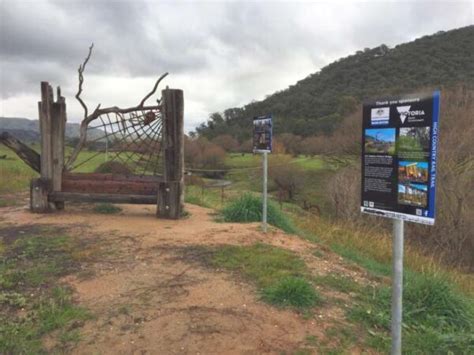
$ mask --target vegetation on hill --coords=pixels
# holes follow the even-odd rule
[[[274,130],[276,134],[289,133],[306,137],[323,133],[330,133],[339,125],[346,114],[353,111],[362,100],[374,95],[412,92],[420,88],[445,86],[454,83],[474,83],[474,62],[471,57],[474,52],[474,25],[446,32],[441,32],[390,48],[385,45],[361,51],[332,63],[286,89],[275,93],[261,101],[253,102],[240,108],[230,108],[221,113],[211,113],[209,120],[197,128],[197,134],[213,140],[216,136],[228,134],[238,139],[242,143],[251,137],[251,117],[267,113],[274,114]]]
[[[0,133],[4,132],[8,132],[17,138],[28,143],[34,143],[39,142],[40,138],[39,129],[39,121],[25,118],[9,117],[0,117]],[[78,138],[80,134],[80,124],[76,123],[67,123],[65,133],[66,137],[71,138]],[[90,138],[98,138],[103,136],[103,132],[96,129],[90,129]]]

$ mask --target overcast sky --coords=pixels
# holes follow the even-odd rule
[[[185,130],[190,130],[207,119],[209,113],[243,105],[285,88],[335,60],[365,47],[373,47],[384,43],[391,46],[440,31],[474,24],[474,0],[462,1],[323,1],[317,2],[243,1],[46,1],[0,0],[0,116],[37,118],[37,102],[39,98],[39,82],[43,80],[61,86],[67,101],[69,122],[80,122],[83,113],[74,96],[77,86],[77,68],[85,56],[91,41],[96,45],[86,71],[83,97],[91,110],[100,102],[103,107],[111,105],[125,106],[136,105],[151,88],[156,78],[166,71],[171,72],[162,85],[183,89],[185,94]]]

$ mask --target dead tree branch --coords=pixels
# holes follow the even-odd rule
[[[78,67],[79,81],[78,91],[75,97],[84,109],[84,118],[81,123],[79,141],[77,145],[66,163],[65,168],[67,170],[71,169],[72,165],[77,158],[81,149],[82,149],[86,142],[88,124],[100,116],[104,114],[114,113],[119,115],[141,110],[154,110],[162,108],[160,104],[155,105],[145,106],[145,101],[155,94],[160,82],[169,74],[165,73],[159,77],[151,91],[145,96],[137,106],[126,108],[121,108],[114,106],[101,109],[101,104],[99,103],[93,112],[89,115],[87,106],[81,98],[82,88],[84,80],[84,76],[83,76],[85,68],[92,54],[93,44],[90,45],[88,54],[83,63]]]
[[[90,47],[89,46],[89,51],[87,56],[84,61],[79,67],[78,69],[79,79],[78,91],[75,97],[79,102],[83,108],[84,110],[84,118],[87,118],[88,114],[88,109],[84,102],[80,97],[81,94],[83,89],[83,84],[84,80],[83,73],[88,62],[91,56],[94,44],[92,43]]]

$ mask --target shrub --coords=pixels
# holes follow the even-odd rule
[[[274,285],[273,285],[262,290],[262,299],[267,302],[279,306],[291,306],[300,309],[309,308],[315,306],[320,300],[319,296],[309,282],[303,278],[295,277],[288,277],[281,280]]]
[[[187,137],[185,140],[184,149],[184,157],[186,165],[192,168],[215,170],[223,169],[226,152],[219,146],[210,142],[205,138],[192,139]],[[205,177],[216,178],[222,177],[223,173],[221,172],[208,172],[203,174]]]
[[[108,161],[98,166],[95,170],[96,173],[103,173],[122,174],[132,174],[132,170],[127,166],[119,162],[115,161]]]
[[[221,212],[225,222],[257,222],[262,220],[262,210],[263,206],[262,199],[251,194],[245,194],[228,204]],[[280,211],[276,205],[270,201],[268,201],[267,218],[268,223],[289,233],[295,233],[295,229],[294,227],[286,215]]]

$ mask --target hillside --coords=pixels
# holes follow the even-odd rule
[[[275,133],[290,133],[305,136],[331,132],[338,124],[344,115],[353,110],[363,99],[374,95],[393,94],[405,92],[412,92],[419,88],[438,87],[462,82],[469,84],[474,84],[474,63],[473,59],[474,47],[474,25],[463,28],[423,37],[411,42],[390,48],[383,44],[371,49],[367,48],[347,57],[330,64],[286,89],[275,93],[262,101],[253,102],[240,108],[232,108],[225,110],[222,114],[218,113],[211,114],[209,121],[197,128],[197,133],[210,139],[222,134],[230,134],[241,141],[250,138],[251,117],[267,113],[273,113],[275,122],[274,127]]]
[[[39,121],[25,118],[0,117],[0,133],[4,132],[8,132],[20,140],[30,143],[38,142],[40,137],[39,130]],[[80,125],[76,123],[66,123],[66,137],[71,138],[79,137],[80,133]],[[103,136],[103,133],[99,131],[89,130],[89,137],[99,137]]]

